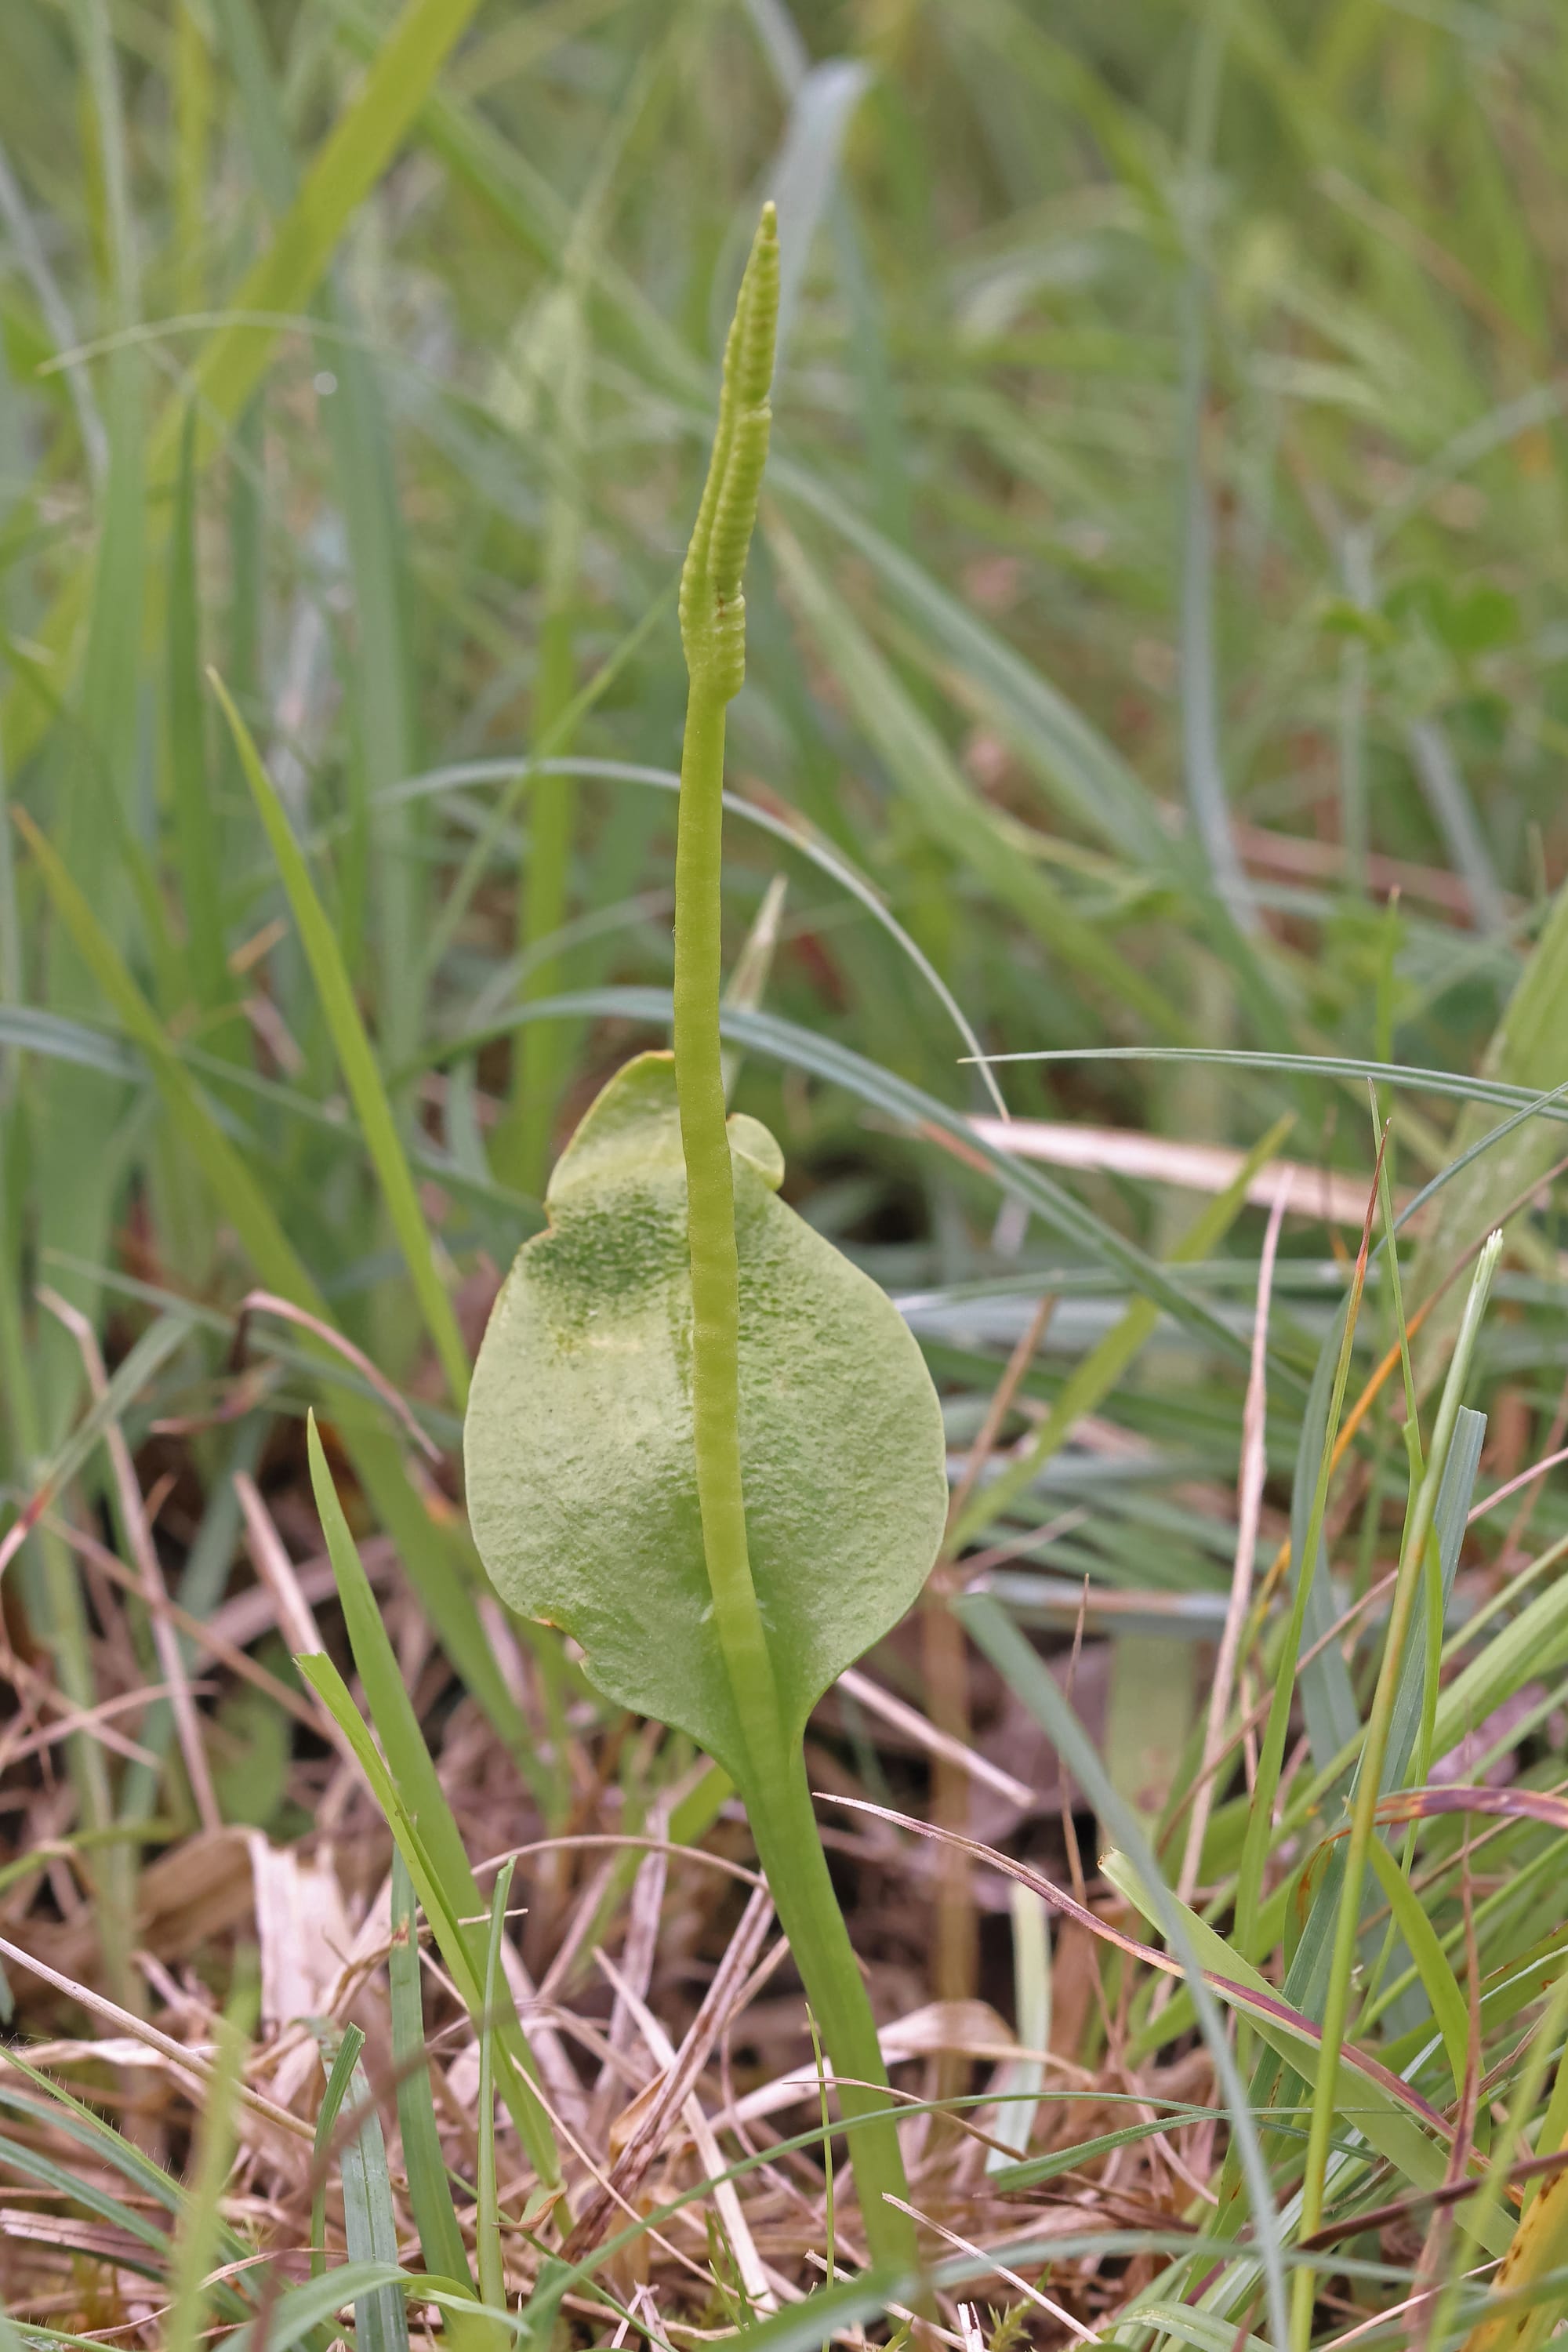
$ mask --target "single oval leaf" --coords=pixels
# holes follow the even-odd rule
[[[476,1368],[464,1435],[468,1505],[480,1555],[500,1594],[519,1612],[554,1623],[580,1643],[590,1679],[611,1700],[688,1731],[733,1773],[745,1765],[739,1722],[713,1622],[697,1498],[691,1418],[691,1315],[685,1179],[672,1059],[648,1053],[626,1065],[597,1097],[556,1167],[547,1194],[550,1226],[521,1249],[492,1314]],[[757,1120],[731,1117],[740,1282],[741,1443],[750,1559],[788,1737],[799,1738],[815,1700],[914,1601],[939,1549],[947,1503],[941,1409],[915,1340],[884,1293],[776,1197],[784,1165],[776,1141]]]

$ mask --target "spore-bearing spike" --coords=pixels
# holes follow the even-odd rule
[[[771,424],[769,395],[773,363],[779,294],[779,262],[774,206],[764,205],[726,342],[718,424],[708,476],[681,579],[679,607],[682,639],[689,668],[728,699],[738,691],[744,675],[745,625],[741,583],[755,520]]]

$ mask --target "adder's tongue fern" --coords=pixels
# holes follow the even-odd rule
[[[744,680],[745,613],[742,584],[767,453],[779,282],[776,218],[771,204],[762,213],[727,342],[718,424],[708,477],[682,576],[679,612],[689,689],[682,757],[676,877],[673,1046],[687,1193],[692,1318],[691,1403],[696,1486],[713,1626],[722,1653],[744,1753],[736,1767],[760,1858],[838,2077],[866,2233],[874,2260],[911,2272],[917,2246],[900,2201],[908,2193],[874,2021],[822,1853],[796,1730],[788,1726],[753,1577],[744,1503],[740,1431],[740,1290],[734,1195],[720,1040],[721,805],[726,709]]]
[[[718,420],[710,468],[682,575],[679,610],[689,688],[681,769],[674,926],[673,1045],[688,1190],[693,1321],[692,1391],[697,1488],[716,1629],[760,1765],[778,1754],[782,1736],[775,1682],[750,1566],[739,1442],[739,1278],[733,1220],[733,1190],[720,1042],[721,807],[726,707],[743,683],[746,613],[742,584],[767,452],[779,280],[776,216],[770,203],[759,223],[727,341]]]
[[[763,211],[730,333],[713,454],[683,575],[679,614],[689,681],[677,843],[673,1053],[679,1150],[670,1126],[671,1072],[660,1056],[641,1056],[611,1080],[556,1168],[547,1196],[550,1229],[523,1246],[496,1307],[475,1373],[465,1444],[470,1512],[482,1555],[505,1598],[581,1640],[588,1675],[612,1700],[688,1729],[728,1766],[744,1802],[773,1897],[834,2068],[868,2246],[897,2301],[916,2294],[916,2237],[875,2022],[823,1853],[804,1764],[802,1730],[816,1698],[912,1604],[937,1553],[947,1507],[942,1409],[914,1340],[888,1298],[779,1201],[777,1148],[753,1120],[740,1126],[732,1161],[721,1056],[721,850],[726,710],[745,672],[743,573],[765,460],[779,281],[773,209]],[[668,1213],[685,1180],[686,1251]],[[622,1252],[600,1247],[606,1221],[620,1229]],[[599,2221],[591,2207],[577,2223],[585,2243]],[[611,1180],[629,1154],[636,1182]],[[621,1156],[595,1154],[610,1132]]]

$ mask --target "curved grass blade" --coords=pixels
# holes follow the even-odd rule
[[[753,824],[804,856],[859,901],[912,963],[952,1022],[1002,1118],[1008,1117],[1007,1108],[970,1023],[933,964],[871,886],[844,857],[819,836],[804,814],[795,810],[785,816],[726,790],[721,802],[726,814]],[[557,773],[630,783],[679,794],[680,779],[675,772],[628,761],[574,755],[531,762],[500,760],[464,761],[431,771],[395,788],[397,794],[437,793],[470,782],[508,782],[530,775]]]
[[[253,2320],[226,2340],[226,2352],[294,2352],[333,2317],[342,2305],[383,2290],[400,2290],[405,2275],[395,2263],[362,2261],[344,2263],[283,2292],[265,2320]]]
[[[1568,1102],[1563,1102],[1563,1087],[1545,1091],[1486,1077],[1356,1057],[1275,1052],[1260,1049],[1190,1046],[1109,1045],[1104,1047],[1043,1049],[985,1055],[994,1068],[1016,1063],[1082,1061],[1182,1062],[1276,1072],[1287,1076],[1321,1076],[1431,1093],[1468,1102],[1487,1103],[1568,1122]],[[1407,1202],[1398,1222],[1407,1222],[1413,1205]]]
[[[216,673],[209,673],[233,736],[247,784],[265,827],[301,939],[341,1067],[354,1105],[391,1222],[431,1339],[455,1402],[461,1407],[468,1391],[468,1356],[449,1295],[442,1283],[384,1084],[361,1019],[334,928],[323,908],[289,820],[239,711]]]

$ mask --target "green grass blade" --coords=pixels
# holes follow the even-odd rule
[[[999,2193],[1036,2187],[1067,2171],[1074,2170],[1120,2146],[1133,2145],[1179,2123],[1183,2118],[1165,2110],[1158,2116],[1037,2157],[1016,2162],[1002,2160],[990,2169],[992,2184]],[[1208,2110],[1193,2109],[1190,2114],[1195,2122]]]
[[[1444,1470],[1434,1516],[1431,1548],[1436,1558],[1427,1560],[1426,1578],[1433,1602],[1431,1612],[1441,1625],[1452,1594],[1487,1427],[1486,1416],[1465,1406],[1458,1414]],[[1413,1627],[1391,1719],[1388,1749],[1381,1794],[1404,1784],[1414,1761],[1415,1783],[1425,1783],[1434,1749],[1430,1747],[1440,1690],[1430,1667],[1431,1649],[1427,1628]]]
[[[233,994],[224,934],[221,865],[211,776],[205,748],[201,669],[201,610],[195,544],[195,415],[188,416],[183,438],[169,559],[166,725],[181,896],[186,921],[190,978],[197,1004],[209,1016],[229,1003]]]
[[[471,1931],[462,1924],[468,1915],[447,1897],[438,1870],[422,1840],[419,1830],[355,1707],[342,1678],[323,1653],[299,1656],[295,1663],[348,1740],[407,1864],[409,1873],[452,1979],[477,2028],[483,2016],[483,1988],[475,1959]],[[502,2040],[507,2055],[519,2063],[500,2072],[500,2089],[541,2179],[559,2179],[559,2165],[549,2124],[525,2077],[531,2067],[521,2026],[508,2026]],[[476,1888],[476,1908],[483,1911]]]
[[[311,1482],[349,1636],[372,1718],[409,1814],[419,1822],[421,1834],[461,1917],[483,1910],[457,1826],[440,1787],[396,1658],[336,1492],[312,1413],[308,1431]]]
[[[212,679],[235,740],[246,778],[268,837],[303,945],[342,1073],[354,1105],[391,1222],[449,1390],[459,1409],[467,1399],[469,1372],[467,1352],[449,1297],[440,1278],[416,1192],[376,1059],[362,1022],[337,936],[312,882],[306,861],[243,719],[219,678]]]
[[[592,220],[601,208],[589,200],[589,223],[574,241],[574,271],[540,323],[550,331],[546,412],[551,488],[545,520],[542,593],[531,710],[531,737],[537,754],[566,752],[574,695],[575,611],[587,511],[584,434],[589,384],[589,330],[578,250],[584,241],[598,242]],[[533,784],[519,948],[530,959],[521,983],[524,999],[548,998],[562,984],[559,960],[537,951],[558,933],[566,919],[577,797],[575,779],[558,770]],[[517,1040],[509,1105],[492,1144],[492,1161],[500,1174],[532,1194],[542,1195],[558,1099],[564,1076],[563,1034],[549,1024],[539,1024]]]
[[[211,0],[213,18],[234,80],[245,144],[266,206],[276,221],[285,216],[295,196],[297,180],[287,122],[269,63],[265,35],[258,17],[255,0]]]
[[[142,415],[140,356],[118,353],[110,373],[110,457],[88,619],[79,717],[66,719],[70,751],[53,817],[60,851],[112,940],[123,943],[131,925],[136,858],[129,852],[131,789],[137,764],[140,621],[144,559],[145,486],[142,468]],[[65,1073],[33,1111],[40,1239],[44,1246],[81,1247],[91,1259],[101,1257],[122,1169],[102,1147],[103,1102],[89,1082],[73,1071]],[[68,1412],[81,1380],[79,1358],[66,1333],[51,1330],[42,1336],[36,1371],[46,1433],[53,1438]],[[93,999],[92,974],[76,936],[57,925],[51,931],[45,970],[48,1002],[78,1009]],[[91,1317],[98,1310],[91,1286],[78,1285],[71,1302]]]
[[[331,2069],[317,2129],[317,2159],[329,2144],[337,2147],[343,2200],[345,2237],[350,2262],[396,2270],[396,2225],[384,2136],[370,2086],[358,2056],[365,2037],[352,2025],[345,2033]],[[360,2293],[355,2301],[356,2343],[363,2352],[408,2352],[409,2339],[405,2297],[399,2284],[388,2284]]]
[[[479,2035],[476,2243],[481,2300],[491,2306],[505,2307],[506,2293],[497,2184],[495,2119],[496,2080],[495,2075],[496,2032],[493,2021],[500,2014],[505,1988],[500,1956],[514,1864],[509,1860],[498,1874],[491,1898],[484,1977],[484,2015]]]
[[[1374,1837],[1368,1849],[1368,1859],[1391,1906],[1394,1925],[1410,1951],[1447,2053],[1456,2099],[1462,2094],[1470,2035],[1465,1999],[1428,1915],[1394,1856],[1381,1840]]]
[[[329,1320],[327,1307],[246,1160],[224,1134],[172,1045],[165,1030],[60,856],[22,811],[16,813],[51,898],[106,1000],[148,1061],[169,1116],[265,1284]],[[72,1244],[83,1238],[78,1228]]]
[[[426,2270],[460,2283],[472,2280],[439,2141],[428,2067],[423,2061],[426,2045],[415,1893],[401,1849],[395,1849],[392,1876],[392,1941],[388,1962],[393,2057],[397,2081],[397,2104],[405,2168]]]
[[[220,2204],[237,2145],[238,2116],[237,2091],[246,2053],[244,2035],[233,2014],[219,2022],[216,2069],[203,2101],[195,2163],[183,2203],[172,2263],[170,2310],[164,2324],[163,2352],[195,2352],[205,2337],[209,2322],[206,2280],[218,2261]]]
[[[312,1420],[310,1441],[312,1486],[368,1705],[387,1759],[385,1766],[368,1741],[340,1679],[319,1659],[303,1661],[300,1668],[323,1694],[350,1738],[394,1828],[417,1823],[416,1847],[405,1849],[411,1876],[476,2025],[484,2015],[478,1932],[461,1927],[486,1911],[453,1817],[439,1783],[341,1505]],[[561,2178],[552,2133],[526,2078],[534,2073],[521,2026],[512,2019],[500,2045],[518,2063],[501,2074],[502,2088],[540,2179],[552,2186]],[[351,1723],[338,1712],[346,1706]]]
[[[1324,2055],[1315,2093],[1301,2197],[1302,2230],[1309,2236],[1321,2224],[1339,2051],[1349,2023],[1365,1857],[1372,1840],[1406,1633],[1413,1621],[1418,1580],[1426,1570],[1427,1542],[1477,1341],[1501,1247],[1501,1234],[1494,1232],[1479,1259],[1445,1384],[1425,1476],[1412,1495],[1380,1671],[1361,1754],[1322,2017]],[[1308,2267],[1293,2282],[1294,2345],[1305,2352],[1312,2316],[1313,2273]]]
[[[1322,1535],[1319,1475],[1338,1433],[1328,1426],[1331,1411],[1340,1411],[1335,1394],[1342,1351],[1350,1343],[1344,1327],[1337,1321],[1324,1337],[1300,1430],[1291,1492],[1291,1590],[1304,1590],[1300,1639],[1310,1648],[1321,1642],[1338,1609],[1327,1575]],[[1301,1708],[1315,1760],[1321,1769],[1360,1733],[1361,1717],[1342,1651],[1331,1642],[1301,1670],[1299,1684]]]
[[[1274,1664],[1273,1687],[1237,1873],[1236,1906],[1238,1937],[1251,1953],[1259,1950],[1263,1881],[1308,1607],[1321,1549],[1321,1538],[1332,1467],[1332,1450],[1339,1431],[1364,1279],[1364,1251],[1356,1266],[1351,1286],[1323,1348],[1319,1370],[1331,1360],[1331,1373],[1324,1373],[1324,1402],[1316,1461],[1309,1461],[1312,1483],[1300,1540],[1291,1539],[1296,1572],[1289,1612]],[[1319,1426],[1310,1401],[1304,1425],[1317,1433]]]
[[[281,2293],[265,2323],[252,2321],[227,2339],[227,2352],[292,2352],[310,2339],[344,2305],[384,2289],[395,2290],[404,2274],[395,2263],[353,2261]]]
[[[310,2258],[312,2276],[321,2277],[326,2270],[325,2224],[330,2152],[338,2118],[349,2087],[357,2056],[366,2039],[362,2028],[351,2023],[346,2029],[334,2053],[329,2053],[323,2046],[322,2058],[327,2078],[316,2122],[313,2147],[313,2179],[310,2229]]]

